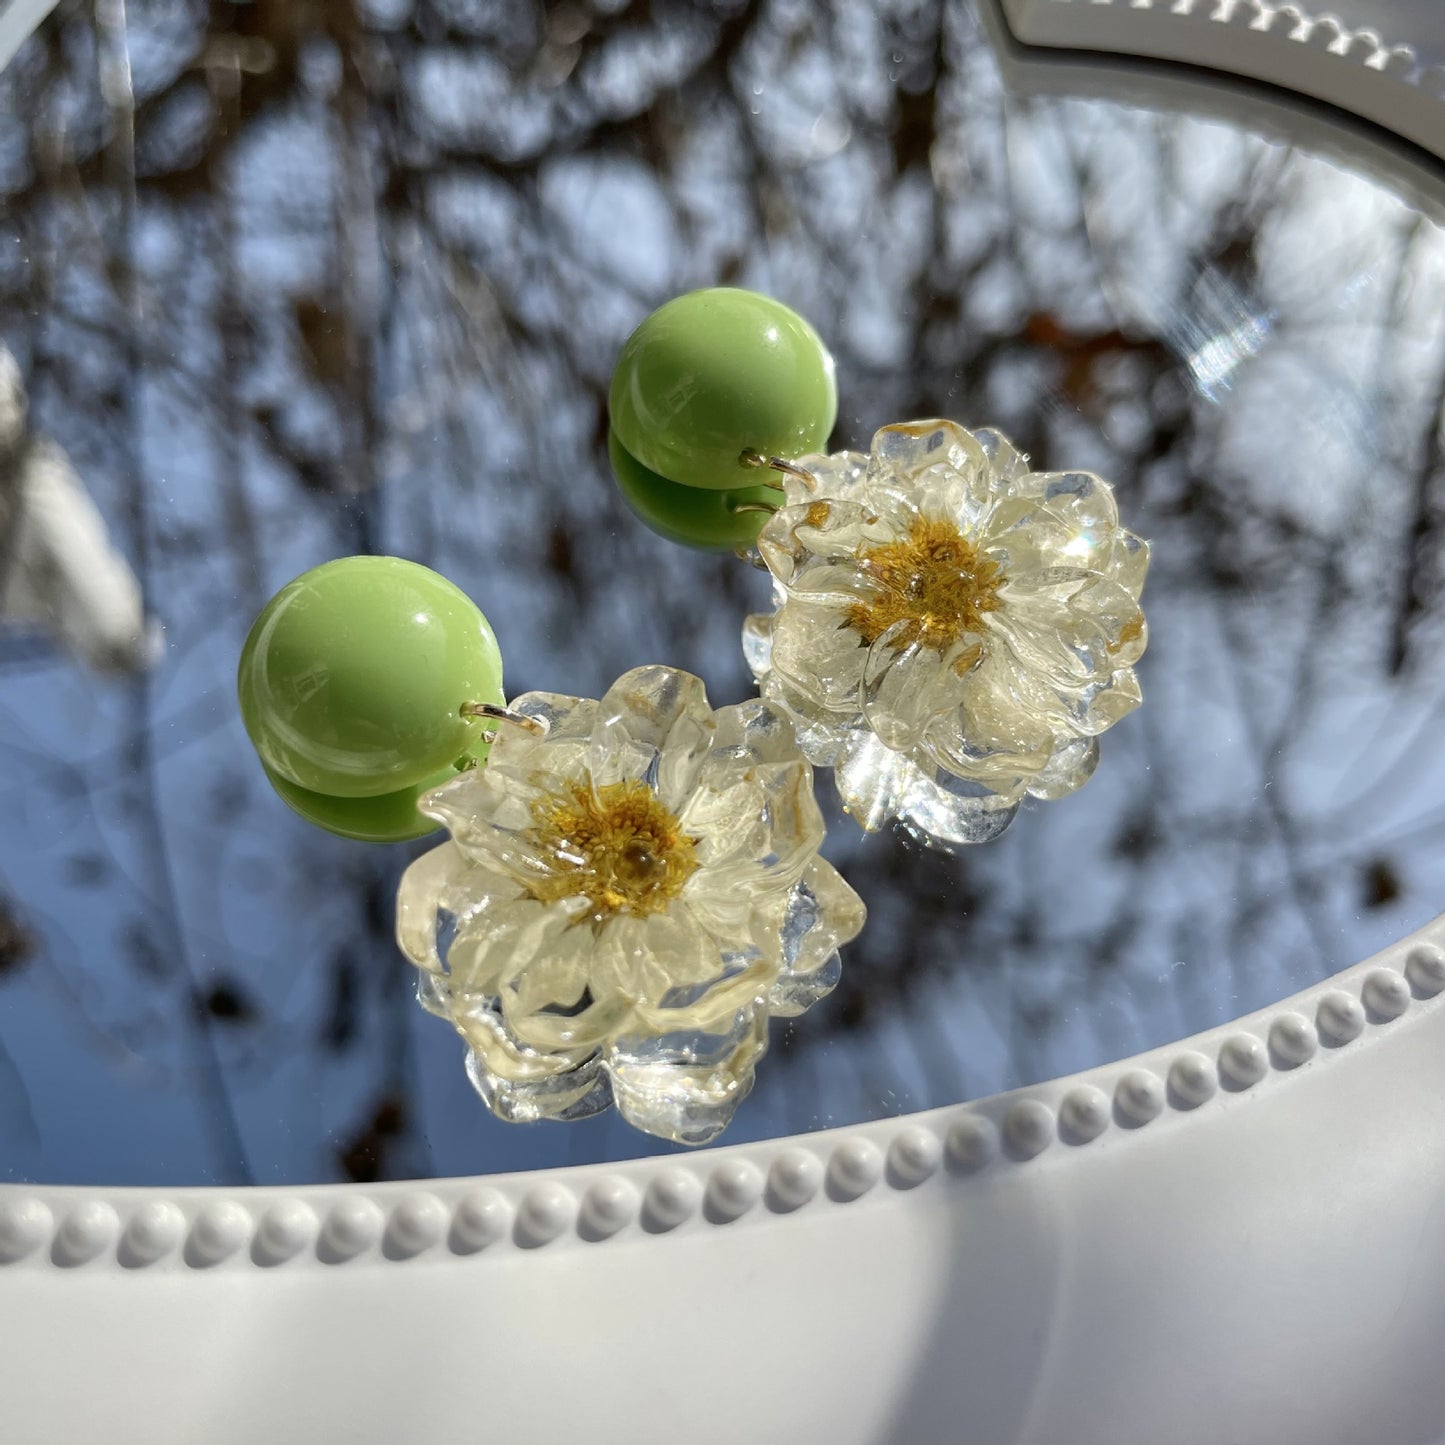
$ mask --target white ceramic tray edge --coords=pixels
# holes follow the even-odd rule
[[[1423,60],[1416,45],[1365,26],[1353,27],[1334,15],[1292,4],[1272,5],[1260,0],[999,0],[1011,32],[1025,45],[1089,50],[1199,66],[1274,85],[1341,107],[1445,158],[1445,67]]]
[[[1445,1018],[1445,921],[1443,917],[1378,954],[1270,1007],[1167,1046],[1031,1087],[895,1119],[678,1156],[525,1173],[370,1185],[167,1189],[0,1185],[0,1277],[41,1269],[113,1270],[131,1277],[168,1271],[207,1275],[216,1268],[319,1269],[502,1252],[595,1248],[621,1236],[653,1238],[744,1221],[787,1227],[789,1216],[903,1197],[940,1173],[982,1180],[999,1171],[1065,1169],[1090,1152],[1190,1129],[1197,1121],[1331,1068],[1343,1054],[1387,1048],[1393,1034]]]

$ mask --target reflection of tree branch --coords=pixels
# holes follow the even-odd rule
[[[192,1006],[200,992],[182,928],[180,903],[162,810],[154,748],[149,672],[142,672],[128,688],[134,753],[139,765],[137,821],[151,869],[164,950],[177,960],[189,982],[189,996],[184,999],[185,1028],[192,1042],[201,1092],[211,1117],[213,1138],[226,1182],[250,1183],[252,1175],[208,1016]],[[118,207],[118,239],[113,251],[113,268],[124,314],[130,318],[125,337],[138,337],[142,323],[136,293],[134,147],[128,44],[123,0],[99,0],[97,7],[97,45],[102,58],[102,83],[110,109],[113,129],[106,167]],[[144,373],[138,346],[127,346],[132,381],[125,394],[126,429],[123,443],[130,479],[132,545],[143,581],[150,581],[150,519],[142,453],[140,404]]]
[[[754,1104],[793,1129],[963,1095],[1216,1022],[1232,965],[1243,1003],[1262,1002],[1282,955],[1319,953],[1322,901],[1353,882],[1365,850],[1440,828],[1430,795],[1413,815],[1396,738],[1368,752],[1388,786],[1357,789],[1358,832],[1321,847],[1318,798],[1279,791],[1334,696],[1377,681],[1331,641],[1352,617],[1388,629],[1382,566],[1369,586],[1342,561],[1340,535],[1372,520],[1362,499],[1342,529],[1217,465],[1238,395],[1199,399],[1174,326],[1208,329],[1196,292],[1205,277],[1281,311],[1268,345],[1320,410],[1348,402],[1350,438],[1383,416],[1412,439],[1434,369],[1393,345],[1407,324],[1356,305],[1343,244],[1300,280],[1259,239],[1297,216],[1310,158],[1241,138],[1221,198],[1202,201],[1177,117],[1000,94],[967,7],[929,2],[865,15],[805,6],[783,32],[774,7],[634,2],[609,15],[579,5],[506,12],[422,0],[396,30],[369,30],[356,7],[216,6],[167,81],[133,111],[145,177],[131,175],[127,133],[100,149],[83,47],[56,41],[77,14],[49,26],[29,113],[67,116],[66,136],[31,135],[37,167],[4,200],[31,269],[0,298],[0,325],[32,369],[39,401],[106,507],[120,498],[149,590],[176,614],[164,677],[129,697],[122,723],[86,695],[84,727],[25,726],[32,697],[68,717],[63,669],[16,679],[37,691],[0,704],[6,807],[44,806],[53,847],[86,848],[106,828],[118,864],[90,887],[96,929],[143,922],[161,978],[132,969],[115,985],[46,910],[31,911],[65,962],[57,987],[107,1061],[131,1039],[168,1083],[188,1063],[226,1171],[246,1163],[229,1094],[301,1057],[314,1095],[345,1087],[345,1170],[385,1174],[425,1167],[405,975],[390,941],[391,860],[291,828],[250,763],[234,758],[233,647],[277,572],[348,550],[394,550],[432,563],[475,592],[509,641],[509,683],[589,688],[648,650],[743,688],[732,634],[718,624],[762,595],[751,572],[663,548],[625,517],[603,478],[606,373],[617,332],[668,289],[712,281],[772,284],[819,319],[839,358],[846,430],[909,411],[999,422],[1042,461],[1108,469],[1130,519],[1158,539],[1151,592],[1196,624],[1217,606],[1251,776],[1201,800],[1179,768],[1200,746],[1178,691],[1216,685],[1159,629],[1160,686],[1072,815],[1089,829],[1085,886],[1104,890],[1085,923],[1068,907],[1047,828],[1027,819],[1001,844],[954,861],[876,838],[844,860],[875,911],[832,1001],[776,1034]],[[622,265],[551,188],[637,166],[677,240],[672,271]],[[1419,626],[1438,621],[1439,439],[1417,488],[1415,556],[1397,629],[1425,668]],[[216,897],[283,922],[294,971],[231,926]],[[1241,601],[1288,597],[1316,604],[1294,633],[1257,637]],[[417,77],[437,57],[457,64],[455,124],[439,120]],[[203,254],[185,279],[133,254],[137,230]],[[1119,223],[1115,182],[1131,172],[1157,201],[1136,236]],[[544,125],[529,134],[468,104],[467,78]],[[1390,358],[1365,388],[1339,338],[1347,325]],[[1178,272],[1140,297],[1139,246],[1174,248]],[[201,439],[199,463],[143,410],[159,395]],[[629,48],[688,28],[680,60],[624,66]],[[637,1141],[613,1124],[573,1135],[569,1151],[631,1152]],[[93,1037],[96,995],[121,990],[109,1043]],[[845,148],[813,154],[811,125],[847,121]],[[874,304],[887,313],[886,349],[865,341]],[[178,102],[205,89],[211,109],[189,123]],[[107,84],[118,122],[130,120],[128,89]],[[1248,664],[1269,661],[1269,682],[1250,694]],[[230,1021],[197,1018],[191,999],[208,998]],[[119,0],[106,0],[107,45],[116,46]],[[1377,683],[1393,723],[1401,688]],[[318,1139],[315,1169],[331,1167],[330,1138]]]
[[[1434,540],[1442,506],[1435,493],[1445,476],[1445,366],[1442,367],[1431,411],[1436,420],[1427,437],[1425,452],[1413,476],[1411,517],[1409,524],[1406,567],[1398,605],[1394,615],[1390,646],[1390,670],[1399,674],[1408,662],[1411,627],[1438,599],[1440,575],[1437,544]]]

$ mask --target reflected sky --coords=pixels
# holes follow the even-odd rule
[[[866,1119],[979,1095],[1115,1058],[1228,1019],[1323,977],[1434,917],[1445,894],[1445,763],[1435,745],[1445,704],[1441,526],[1445,519],[1445,232],[1378,177],[1226,122],[1096,100],[1009,94],[973,12],[958,4],[663,4],[376,0],[351,7],[130,0],[122,32],[113,6],[65,8],[0,76],[0,330],[29,400],[23,439],[0,444],[6,491],[0,725],[0,1177],[123,1183],[299,1181],[479,1172],[637,1155],[663,1148],[608,1117],[573,1126],[506,1127],[489,1117],[463,1077],[461,1043],[409,1001],[410,971],[390,940],[395,879],[418,848],[364,848],[309,831],[270,794],[244,738],[231,689],[242,637],[267,595],[306,566],[353,551],[391,551],[436,566],[476,597],[501,639],[509,688],[598,694],[626,668],[659,660],[701,673],[717,705],[749,695],[737,633],[766,583],[746,566],[673,548],[628,516],[605,473],[605,384],[618,347],[648,309],[689,286],[739,283],[775,293],[811,317],[838,355],[841,447],[891,420],[939,414],[1003,428],[1044,467],[1093,468],[1116,482],[1125,521],[1154,542],[1143,707],[1107,735],[1100,771],[1077,796],[1027,808],[1005,838],[955,861],[835,822],[827,849],[871,907],[834,997],[783,1030],[725,1142]],[[104,645],[129,616],[122,592],[96,585],[108,553],[137,581],[161,651]],[[46,530],[32,485],[37,449],[56,462]]]

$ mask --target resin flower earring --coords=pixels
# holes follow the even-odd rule
[[[840,972],[837,949],[862,929],[864,905],[833,867],[817,855],[824,831],[808,765],[781,710],[761,700],[712,711],[699,678],[668,667],[643,667],[621,677],[599,701],[531,692],[509,709],[539,727],[500,729],[487,764],[430,793],[421,806],[448,826],[453,839],[411,865],[399,893],[398,938],[406,954],[424,971],[420,1000],[463,1033],[473,1083],[496,1114],[514,1120],[583,1118],[613,1103],[634,1127],[679,1143],[700,1145],[718,1135],[748,1092],[767,1043],[768,1018],[797,1016],[832,989]]]
[[[287,803],[311,821],[355,839],[402,839],[445,825],[451,837],[408,868],[398,892],[397,941],[420,971],[418,998],[463,1036],[470,1080],[496,1115],[509,1120],[580,1119],[615,1103],[640,1130],[689,1145],[715,1138],[748,1092],[767,1045],[768,1018],[800,1014],[837,983],[838,951],[864,924],[863,903],[818,851],[824,832],[807,762],[784,710],[763,699],[713,711],[698,677],[662,666],[629,671],[598,700],[535,692],[503,702],[500,655],[487,620],[457,588],[430,570],[392,558],[356,557],[325,564],[284,587],[259,616],[244,647],[238,677],[243,719],[270,779]]]
[[[764,695],[787,710],[812,761],[832,766],[844,806],[867,829],[894,817],[910,832],[942,846],[985,842],[1005,829],[1023,797],[1058,799],[1087,782],[1099,759],[1098,736],[1142,701],[1133,665],[1144,651],[1148,633],[1139,601],[1148,561],[1148,545],[1119,525],[1111,487],[1088,472],[1036,473],[1001,434],[934,420],[886,427],[875,435],[869,456],[846,453],[809,461],[809,481],[787,477],[787,504],[766,521],[756,545],[775,582],[776,609],[744,623],[744,650]]]
[[[1031,472],[1026,459],[999,432],[932,420],[895,425],[877,431],[869,453],[807,454],[793,445],[780,417],[799,415],[792,437],[830,429],[832,365],[822,347],[770,387],[766,430],[752,432],[753,356],[774,346],[766,333],[703,331],[704,323],[744,292],[716,291],[679,298],[645,321],[625,348],[613,384],[614,454],[676,456],[694,434],[693,415],[707,415],[710,451],[777,472],[770,496],[734,498],[714,532],[658,527],[659,494],[674,516],[684,507],[676,494],[698,490],[682,468],[653,481],[647,511],[621,486],[643,520],[677,540],[723,548],[749,533],[774,583],[774,610],[743,623],[743,651],[764,695],[793,719],[802,749],[814,763],[832,767],[844,806],[866,831],[893,820],[921,841],[945,848],[987,841],[1008,826],[1024,796],[1057,799],[1085,783],[1098,763],[1098,736],[1141,701],[1133,666],[1144,651],[1148,631],[1138,603],[1148,564],[1148,544],[1120,526],[1110,486],[1089,472]],[[668,392],[666,362],[681,350],[673,336],[691,307],[698,323],[684,383]],[[640,417],[671,432],[668,443],[635,439]],[[672,406],[644,404],[654,389]],[[654,340],[654,321],[666,314],[669,323]],[[692,513],[707,524],[718,510]]]

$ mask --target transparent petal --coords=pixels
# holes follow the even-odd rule
[[[505,998],[501,1002],[508,1030],[522,1044],[545,1054],[591,1052],[606,1044],[620,1029],[631,1027],[634,1011],[627,1000],[619,998],[593,998],[590,994],[584,997],[584,1005],[571,1009],[561,1006],[528,1012]]]
[[[870,585],[859,569],[860,551],[892,535],[874,512],[854,501],[818,498],[778,510],[762,528],[757,542],[758,553],[785,594],[848,600],[857,590]]]
[[[785,679],[790,686],[827,710],[854,713],[861,709],[860,689],[868,651],[859,634],[847,626],[842,610],[831,604],[791,598],[774,617],[771,669]]]
[[[748,769],[719,769],[720,776],[698,788],[684,806],[678,818],[683,831],[696,841],[696,854],[700,867],[689,884],[705,881],[716,866],[730,862],[755,858],[768,852],[770,835],[764,791],[755,777],[748,776]]]
[[[708,1033],[718,1031],[739,1008],[755,1006],[763,1001],[780,966],[776,949],[767,957],[755,950],[720,941],[702,924],[699,913],[686,904],[648,921],[649,942],[656,954],[668,960],[668,987],[658,996],[638,1001],[637,1020],[652,1031],[663,1035],[686,1027]]]
[[[536,840],[532,802],[570,776],[586,775],[576,763],[586,745],[559,743],[555,751],[567,750],[573,757],[574,767],[552,775],[542,771],[542,762],[524,778],[508,768],[489,765],[466,772],[421,797],[419,810],[445,824],[459,850],[478,867],[513,880],[521,890],[555,875],[563,863]],[[546,749],[538,747],[532,755],[540,759],[547,757]]]
[[[762,680],[771,670],[773,618],[772,614],[751,614],[744,619],[742,631],[742,642],[744,658],[755,679]]]
[[[874,433],[871,444],[869,480],[873,480],[885,473],[907,482],[942,466],[959,473],[988,473],[987,456],[975,437],[959,424],[945,419],[928,419],[885,426]]]
[[[493,804],[501,810],[500,826],[515,827],[508,819],[513,812],[519,818],[540,790],[536,779],[579,776],[585,767],[587,745],[592,733],[598,704],[593,700],[543,692],[530,692],[508,702],[508,710],[539,721],[546,730],[542,737],[525,728],[498,724],[485,767],[464,775],[476,781],[489,776],[499,787]],[[514,805],[510,812],[503,803]]]
[[[475,865],[450,840],[417,858],[404,872],[398,889],[396,935],[399,947],[410,960],[422,968],[439,974],[444,968],[441,952],[443,936],[448,938],[474,914],[501,900],[517,897],[520,889],[510,879]]]
[[[700,779],[715,783],[730,759],[739,777],[755,765],[770,763],[792,764],[798,761],[794,735],[786,715],[774,706],[758,698],[717,709],[711,749],[699,770]]]
[[[799,459],[798,464],[811,474],[814,483],[811,487],[804,480],[784,473],[787,502],[791,505],[821,498],[854,499],[867,478],[869,459],[867,454],[849,451],[828,455],[810,455]]]
[[[996,483],[986,454],[973,435],[954,422],[931,420],[892,425],[879,430],[873,437],[868,499],[877,511],[906,528],[911,513],[950,517],[969,531],[988,513],[996,500]]]
[[[563,1121],[585,1118],[605,1110],[612,1102],[611,1083],[597,1050],[543,1054],[519,1050],[507,1040],[499,1022],[491,1015],[470,1020],[462,1032],[469,1045],[466,1065],[468,1077],[481,1098],[497,1117],[510,1122],[528,1123],[544,1119]]]
[[[533,902],[531,906],[543,915],[534,927],[520,925],[509,957],[504,951],[507,940],[500,938],[490,951],[501,956],[497,972],[501,987],[484,990],[503,994],[506,1011],[530,1014],[551,1008],[574,1009],[589,989],[594,936],[589,922],[567,917],[560,909]]]
[[[606,1058],[618,1110],[634,1127],[687,1146],[705,1144],[722,1132],[753,1085],[756,1066],[767,1048],[767,1014],[764,1008],[739,1009],[726,1028],[711,1032],[684,1029],[666,1036],[619,1036]]]
[[[902,753],[913,750],[936,717],[957,711],[969,686],[968,673],[981,654],[978,640],[967,636],[943,651],[921,645],[918,641],[905,642],[908,623],[896,624],[876,640],[869,651],[863,677],[864,717],[886,746]]]
[[[1005,668],[1005,651],[1013,665],[1008,671],[1035,685],[1019,695],[1020,703],[1049,689],[1064,690],[1084,688],[1111,669],[1110,636],[1100,621],[1067,605],[1053,610],[1053,617],[1040,621],[1038,612],[1005,606],[985,619],[991,641],[991,655],[998,659],[1000,668]]]
[[[988,558],[999,567],[1010,586],[1045,585],[1058,582],[1081,581],[1094,569],[1099,541],[1076,530],[1028,497],[1010,497],[1000,500],[990,517],[982,538]]]
[[[1013,495],[1027,498],[1074,533],[1086,535],[1090,541],[1118,528],[1118,514],[1112,487],[1092,472],[1033,472],[1014,486]]]
[[[573,1071],[597,1054],[596,1048],[583,1046],[553,1050],[538,1050],[516,1040],[509,1032],[494,1001],[486,1004],[455,1008],[452,1016],[454,1025],[466,1042],[472,1054],[471,1064],[485,1069],[487,1073],[509,1084],[538,1084]]]
[[[906,755],[889,749],[869,730],[851,736],[840,752],[834,779],[844,809],[865,832],[876,831],[898,813],[902,801],[919,769]]]
[[[696,853],[700,866],[683,888],[684,899],[736,890],[784,890],[823,841],[824,825],[814,792],[811,766],[794,749],[792,759],[778,763],[752,762],[743,770],[722,761],[717,766],[717,786],[710,780],[713,764],[710,759],[699,787],[679,818],[683,829],[697,840]]]
[[[534,719],[545,726],[547,740],[554,744],[567,741],[584,742],[590,737],[598,704],[595,700],[539,691],[534,691],[519,696],[507,704],[509,710]],[[507,762],[514,750],[524,751],[527,744],[535,741],[535,736],[524,729],[499,728],[497,740],[489,753],[489,759],[498,757]]]
[[[665,961],[653,957],[649,945],[645,919],[631,914],[620,914],[604,920],[597,928],[592,971],[595,992],[604,997],[624,999],[629,1005],[662,998],[670,987]]]
[[[618,679],[598,703],[588,753],[588,771],[595,790],[618,781],[642,780],[651,785],[665,806],[672,809],[688,794],[699,763],[711,744],[712,716],[702,680],[689,673],[662,665],[634,669]]]
[[[1017,679],[1017,671],[1002,666],[996,658],[988,654],[972,672],[961,706],[955,713],[938,717],[922,738],[921,751],[942,770],[958,778],[972,780],[1016,802],[1027,780],[1041,770],[1052,752],[1056,735],[1050,725],[1009,690],[1009,684]]]
[[[1122,587],[1136,600],[1140,597],[1145,582],[1150,556],[1149,544],[1134,534],[1121,528],[1115,531],[1099,549],[1097,560],[1098,570]]]
[[[771,672],[762,680],[761,689],[765,699],[785,713],[793,725],[799,747],[808,760],[818,766],[833,767],[840,751],[852,734],[866,729],[861,712],[856,708],[840,711],[830,709],[795,688],[783,674]]]
[[[1019,628],[1006,637],[1010,645],[994,654],[998,691],[1010,697],[1021,712],[1038,718],[1061,736],[1098,735],[1138,705],[1142,696],[1131,668],[1114,666],[1115,654],[1108,635],[1095,619],[1070,614],[1058,630]],[[1131,655],[1145,638],[1141,617],[1139,632],[1126,648]]]
[[[974,430],[973,435],[988,461],[991,470],[998,483],[1006,485],[1028,473],[1028,458],[1016,448],[1006,436],[995,429],[986,427]]]
[[[1095,771],[1100,757],[1100,748],[1097,736],[1072,739],[1059,745],[1045,766],[1031,782],[1027,790],[1031,796],[1044,800],[1053,800],[1067,795],[1083,785]]]
[[[859,935],[867,918],[863,901],[830,863],[815,857],[788,895],[779,927],[785,965],[771,994],[772,1010],[781,1016],[793,1016],[803,1011],[833,987],[839,974],[834,966],[838,949]]]
[[[684,903],[678,902],[668,909],[643,920],[643,942],[652,957],[660,962],[666,981],[665,987],[654,997],[644,1001],[654,1005],[678,989],[689,989],[717,978],[724,971],[721,951],[716,941]]]
[[[1093,576],[1070,598],[1069,609],[1074,616],[1087,618],[1098,625],[1104,632],[1110,664],[1115,667],[1131,664],[1141,656],[1147,643],[1147,624],[1135,597],[1125,588],[1104,576]]]
[[[1004,832],[1018,812],[1018,802],[966,779],[955,778],[943,772],[925,773],[920,770],[921,776],[903,800],[898,822],[904,832],[929,848],[948,853],[991,841]]]
[[[567,933],[577,913],[556,905],[546,905],[526,896],[494,905],[474,917],[467,929],[458,931],[446,955],[449,986],[454,994],[472,993],[487,996],[497,995],[509,981],[513,986],[530,968],[561,952],[561,937]],[[567,1003],[574,1003],[586,987],[585,963]],[[529,1006],[536,1007],[558,999],[548,998]]]

